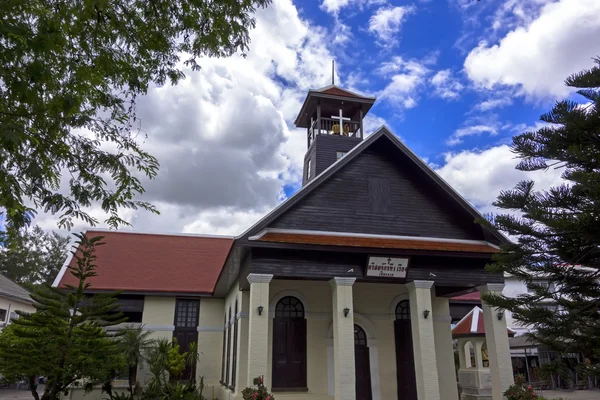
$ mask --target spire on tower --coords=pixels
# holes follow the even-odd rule
[[[332,60],[332,85],[335,85],[335,60]]]

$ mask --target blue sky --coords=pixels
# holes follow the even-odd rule
[[[397,1],[332,1],[319,4],[312,2],[297,2],[301,16],[321,26],[328,26],[341,31],[339,24],[344,24],[343,33],[347,38],[334,52],[338,62],[341,85],[383,98],[372,108],[372,113],[384,119],[390,126],[414,151],[434,164],[443,164],[444,152],[487,147],[510,142],[510,138],[524,127],[533,125],[558,97],[551,95],[533,98],[518,94],[518,85],[500,85],[490,88],[478,87],[464,69],[465,59],[480,41],[496,42],[509,32],[516,21],[509,22],[495,30],[489,28],[498,17],[498,12],[504,2],[490,0],[466,2],[438,1],[423,2]],[[391,75],[376,72],[389,62],[398,68],[398,57],[407,62],[414,61],[432,71],[410,92],[417,104],[408,108],[398,104],[399,100],[382,96]],[[441,70],[455,86],[445,96],[440,94],[430,80]],[[479,131],[467,136],[459,143],[448,142],[456,130],[479,126]],[[386,12],[392,21],[378,31],[373,18]],[[531,9],[532,17],[541,13],[542,7]],[[489,108],[478,109],[482,103],[494,101],[498,104],[487,103]],[[337,4],[346,4],[346,7],[334,8]],[[402,18],[393,17],[402,13]],[[590,53],[588,59],[596,54]]]
[[[379,98],[365,121],[371,131],[386,123],[416,154],[423,158],[464,197],[483,212],[495,212],[492,204],[500,190],[512,188],[520,179],[534,179],[542,190],[560,182],[560,170],[525,174],[513,170],[517,162],[507,145],[514,134],[539,126],[538,119],[556,100],[575,95],[562,84],[567,75],[593,66],[592,58],[600,54],[600,0],[413,0],[328,0],[308,1],[276,0],[267,8],[258,11],[246,58],[238,55],[225,59],[202,58],[200,71],[185,70],[186,79],[177,86],[154,87],[138,102],[138,115],[145,138],[144,149],[157,157],[162,167],[156,180],[144,182],[147,192],[142,198],[158,206],[161,216],[126,209],[122,215],[137,230],[146,231],[239,234],[299,188],[306,145],[306,130],[294,128],[293,122],[309,88],[318,88],[331,83],[331,59],[335,60],[338,85]],[[35,222],[50,230],[56,228],[56,217],[41,213]],[[94,204],[88,211],[102,222],[103,216],[100,207]],[[74,229],[86,228],[79,222]]]

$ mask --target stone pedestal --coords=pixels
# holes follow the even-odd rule
[[[462,389],[461,400],[493,400],[492,391],[492,382],[490,368],[483,366],[482,350],[486,339],[482,336],[462,338],[458,340],[458,347],[460,362],[460,367],[458,371],[458,375],[459,383]],[[475,360],[471,361],[470,349],[466,347],[469,342],[471,343]]]

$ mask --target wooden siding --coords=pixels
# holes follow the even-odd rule
[[[257,240],[261,241],[286,243],[358,247],[399,249],[428,250],[447,251],[477,253],[494,253],[499,252],[499,249],[483,243],[462,243],[435,241],[430,241],[403,239],[394,239],[350,236],[314,235],[308,234],[297,234],[274,232],[268,232]]]
[[[311,181],[315,176],[315,140],[313,142],[305,155],[304,162],[303,174],[302,183],[303,186],[307,184],[309,180],[307,179],[308,175],[308,165],[309,159],[311,162]]]
[[[315,151],[314,161],[313,162],[315,166],[315,176],[321,173],[337,161],[337,152],[348,152],[361,142],[361,138],[350,137],[337,135],[317,135],[313,144]]]
[[[504,282],[502,274],[494,274],[487,272],[484,268],[489,259],[483,258],[457,258],[422,256],[414,256],[410,258],[409,268],[406,279],[375,278],[365,278],[364,273],[369,253],[342,253],[258,248],[253,248],[249,272],[273,274],[275,278],[284,279],[303,279],[326,280],[335,277],[355,277],[360,281],[370,282],[403,283],[414,280],[434,280],[436,285],[445,286],[469,286],[473,287],[488,283],[500,283]]]
[[[396,150],[386,138],[376,142],[274,221],[268,226],[279,228],[394,235],[405,236],[419,236],[462,239],[484,240],[483,228],[474,223],[474,218],[447,196],[442,193],[433,181],[411,163],[407,156]],[[316,168],[318,173],[335,161],[335,151],[345,151],[341,146],[350,144],[347,137],[333,136],[322,136],[317,138],[323,145],[323,157],[319,157],[320,146],[316,150]],[[386,195],[391,199],[391,208],[384,200],[377,198]]]

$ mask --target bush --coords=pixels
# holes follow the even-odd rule
[[[544,400],[543,397],[537,395],[533,389],[532,386],[528,385],[523,375],[516,375],[515,378],[515,383],[508,388],[509,389],[504,392],[504,396],[506,396],[507,400]]]
[[[251,387],[245,388],[242,392],[242,396],[244,400],[275,400],[274,396],[268,392],[267,388],[264,386],[262,377],[254,378],[253,383],[257,388],[249,388]]]

